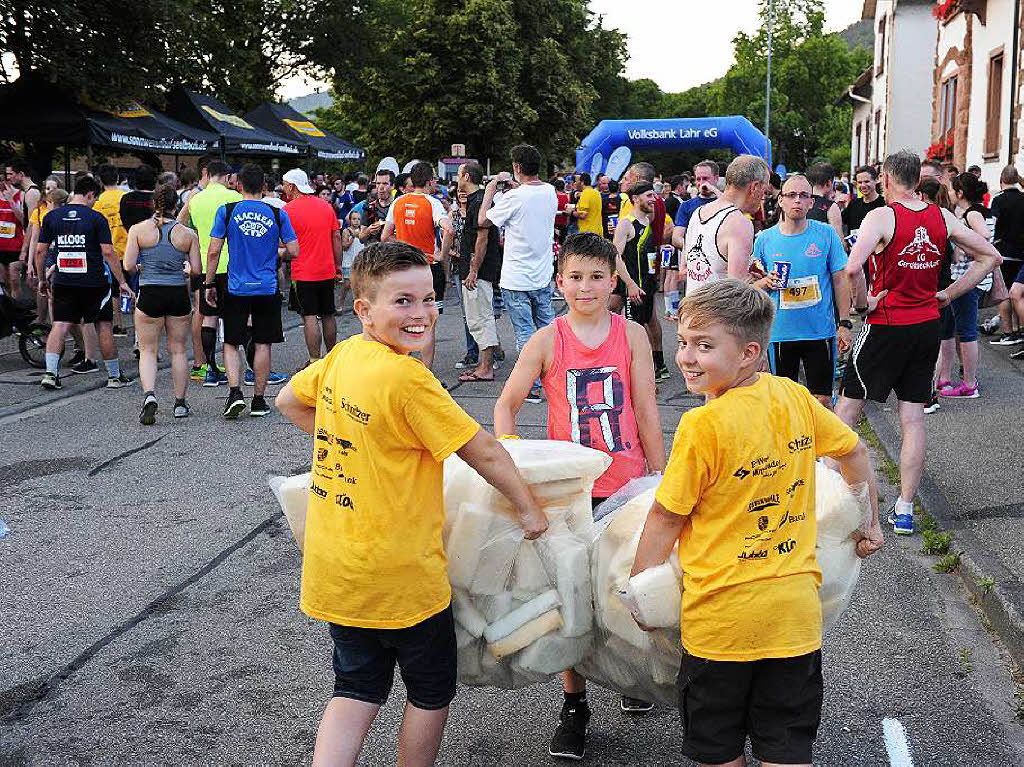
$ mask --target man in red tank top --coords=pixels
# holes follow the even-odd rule
[[[20,273],[18,268],[23,250],[26,218],[20,186],[14,182],[13,168],[0,178],[0,282],[4,283],[11,294],[16,297],[20,294]]]
[[[864,219],[846,267],[850,279],[857,278],[866,260],[869,264],[871,291],[867,321],[854,346],[846,369],[836,413],[847,425],[854,426],[862,414],[865,398],[884,403],[894,390],[898,401],[903,441],[901,451],[901,492],[888,518],[897,534],[913,534],[913,502],[923,473],[925,454],[924,406],[930,399],[934,371],[939,349],[939,308],[974,288],[1002,259],[991,243],[965,226],[949,211],[918,200],[914,192],[920,176],[920,159],[910,151],[901,151],[887,157],[881,171],[886,207],[871,210]],[[948,240],[953,242],[974,259],[968,271],[945,290],[938,291],[939,270]]]

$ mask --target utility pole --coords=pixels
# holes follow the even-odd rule
[[[767,66],[766,89],[765,124],[764,134],[765,134],[765,154],[766,160],[769,156],[770,150],[770,120],[771,98],[772,57],[773,45],[774,9],[774,0],[768,0],[768,9],[769,13],[768,26],[768,47]]]

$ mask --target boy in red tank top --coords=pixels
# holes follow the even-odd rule
[[[665,470],[665,449],[655,395],[655,373],[649,340],[645,328],[607,310],[615,280],[617,252],[612,244],[596,233],[580,233],[568,236],[558,257],[556,281],[568,305],[568,314],[538,331],[526,344],[495,406],[495,433],[500,436],[516,434],[516,416],[535,381],[540,377],[548,401],[547,438],[571,441],[608,453],[614,462],[596,483],[593,492],[595,506],[633,478]],[[570,668],[562,676],[565,698],[559,722],[548,752],[553,756],[583,759],[590,711],[587,705],[585,679]],[[623,697],[622,711],[645,714],[652,704]]]

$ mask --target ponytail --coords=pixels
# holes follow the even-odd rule
[[[177,204],[177,191],[174,184],[168,183],[157,185],[154,194],[154,218],[169,218],[173,217],[173,212]]]

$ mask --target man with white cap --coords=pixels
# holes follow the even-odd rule
[[[287,212],[298,239],[299,254],[291,263],[291,273],[300,314],[303,318],[305,339],[310,362],[320,359],[322,342],[325,356],[333,347],[337,339],[337,326],[335,316],[334,288],[337,275],[341,273],[343,248],[339,221],[331,204],[317,195],[304,171],[297,168],[285,173],[282,180]]]

